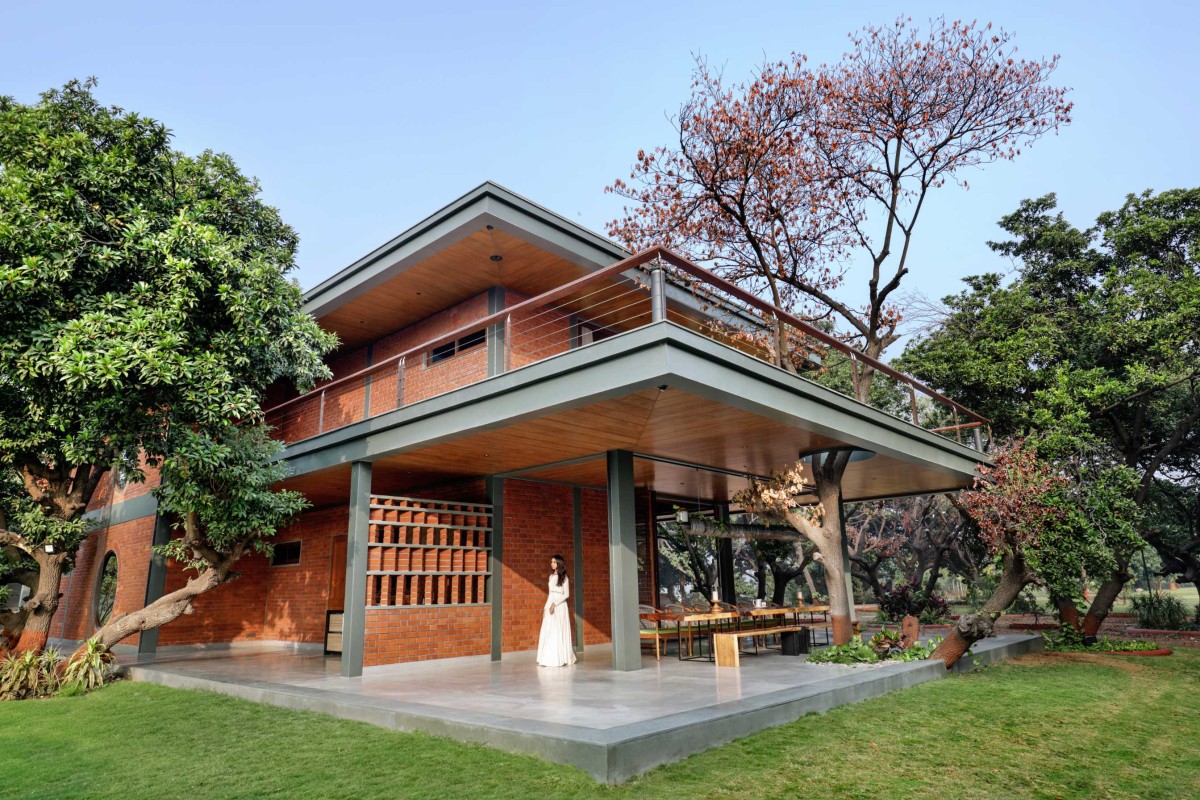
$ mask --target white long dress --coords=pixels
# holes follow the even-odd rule
[[[549,581],[549,593],[544,609],[537,653],[537,662],[540,666],[557,667],[570,665],[576,662],[571,634],[570,619],[570,608],[567,602],[570,596],[569,578],[564,578],[562,586],[558,586],[557,575],[551,574]],[[554,606],[554,614],[550,613],[550,608]]]

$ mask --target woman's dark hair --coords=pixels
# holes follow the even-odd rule
[[[567,575],[565,560],[561,555],[552,555],[557,565],[556,573],[558,578],[557,585],[561,587],[566,579]]]

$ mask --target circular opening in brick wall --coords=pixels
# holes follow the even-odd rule
[[[110,619],[115,602],[118,573],[118,563],[116,553],[110,550],[105,556],[95,592],[95,621],[97,626],[104,626]]]

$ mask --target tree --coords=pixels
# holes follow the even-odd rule
[[[768,521],[787,524],[816,547],[825,574],[834,642],[839,645],[848,642],[852,635],[852,597],[842,546],[844,540],[838,507],[840,502],[840,480],[851,455],[850,450],[838,450],[814,458],[811,467],[816,485],[814,490],[802,465],[774,473],[766,480],[752,479],[749,487],[733,498],[742,507]],[[815,493],[817,505],[802,506],[801,501]]]
[[[0,383],[0,469],[16,472],[24,488],[16,518],[9,516],[0,543],[37,562],[38,590],[28,599],[21,648],[43,647],[57,605],[59,581],[90,529],[83,515],[103,475],[117,464],[135,481],[176,452],[188,452],[193,435],[227,443],[231,427],[258,423],[264,387],[281,378],[305,388],[329,374],[320,357],[335,341],[302,312],[299,286],[285,276],[293,268],[297,236],[259,196],[258,184],[240,174],[230,157],[207,152],[193,158],[170,149],[169,131],[158,122],[96,102],[91,80],[46,93],[32,106],[0,98]]]
[[[835,317],[844,327],[841,334],[860,352],[877,360],[897,338],[901,313],[890,301],[909,269],[909,249],[929,193],[968,168],[1017,157],[1022,147],[1070,122],[1066,90],[1048,85],[1058,59],[1016,60],[1011,34],[987,25],[932,19],[924,36],[906,18],[850,36],[852,49],[837,63],[810,70],[803,55],[764,65],[745,83],[727,87],[722,75],[698,57],[690,95],[674,118],[679,144],[639,151],[628,181],[617,180],[607,189],[634,204],[608,226],[609,233],[635,250],[658,243],[680,250],[787,309],[804,304],[810,317]],[[836,264],[862,254],[870,273],[863,300],[847,300],[835,295],[844,273]],[[851,374],[856,398],[867,401],[875,371],[868,362],[857,361]],[[777,354],[785,367],[787,349],[781,340]]]
[[[1044,457],[1058,458],[1105,479],[1091,482],[1099,510],[1102,493],[1109,493],[1108,505],[1127,499],[1145,514],[1155,480],[1168,480],[1196,456],[1200,413],[1200,190],[1176,190],[1129,196],[1120,210],[1101,215],[1095,228],[1081,232],[1055,213],[1054,195],[1024,202],[1000,226],[1014,238],[991,246],[998,252],[1018,260],[1017,278],[1007,287],[995,273],[967,279],[969,290],[948,299],[945,322],[906,350],[901,365],[939,389],[993,417],[998,435],[1037,434]],[[1129,559],[1141,544],[1139,538],[1117,532],[1111,537],[1112,561],[1082,623],[1085,634],[1097,631],[1129,576]]]
[[[944,661],[949,669],[980,639],[991,636],[996,620],[1013,602],[1026,586],[1038,580],[1038,555],[1043,542],[1069,536],[1062,494],[1068,483],[1066,477],[1055,475],[1049,464],[1039,461],[1036,448],[1026,441],[1020,441],[996,451],[995,464],[979,466],[979,476],[973,489],[961,493],[955,502],[978,525],[980,538],[1001,569],[1001,576],[994,592],[976,613],[963,615],[929,657]]]
[[[270,438],[265,425],[227,426],[216,439],[187,430],[174,444],[172,452],[163,460],[162,485],[155,490],[161,512],[173,515],[180,534],[161,549],[163,554],[196,573],[183,587],[164,596],[137,611],[110,620],[92,638],[106,649],[135,633],[161,626],[190,611],[193,599],[237,577],[234,566],[245,555],[255,552],[270,555],[272,534],[308,505],[298,492],[273,490],[273,485],[287,476],[287,468],[279,458],[284,445]]]
[[[855,504],[846,522],[852,574],[870,588],[878,603],[899,587],[907,587],[914,595],[918,594],[927,601],[934,596],[943,568],[949,565],[956,552],[959,560],[970,558],[965,542],[968,526],[963,514],[943,495],[919,497]]]

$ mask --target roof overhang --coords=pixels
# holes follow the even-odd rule
[[[957,490],[971,484],[982,454],[800,377],[791,374],[668,322],[650,325],[290,446],[285,454],[294,475],[287,484],[307,492],[322,484],[333,494],[313,501],[333,500],[352,461],[373,461],[376,490],[400,493],[455,480],[499,473],[583,485],[603,485],[603,452],[624,449],[656,459],[639,459],[639,484],[663,492],[709,491],[708,499],[725,500],[744,483],[743,475],[762,475],[794,463],[801,454],[828,447],[851,446],[875,452],[874,458],[850,464],[843,485],[846,501]],[[701,486],[679,488],[691,470],[684,464],[716,468]]]

